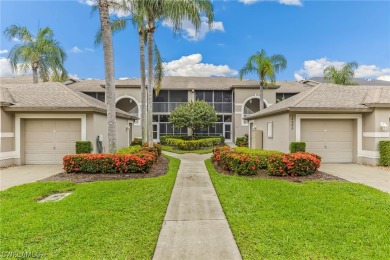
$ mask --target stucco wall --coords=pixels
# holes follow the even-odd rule
[[[0,110],[0,118],[1,126],[0,130],[1,134],[0,143],[0,152],[10,152],[15,150],[14,125],[14,115],[13,113],[4,111],[2,107]]]
[[[265,118],[255,119],[254,121],[254,125],[257,130],[263,130],[263,150],[278,150],[284,152],[289,152],[289,148],[290,138],[288,133],[289,129],[289,113],[285,113],[276,115]],[[267,135],[267,123],[272,121],[273,125],[273,137],[270,139]]]
[[[390,140],[390,108],[375,108],[374,112],[367,114],[363,114],[363,140],[362,144],[363,146],[363,150],[374,151],[378,151],[378,147],[379,141],[384,140]],[[387,131],[383,131],[380,126],[381,121],[387,123],[388,127]]]

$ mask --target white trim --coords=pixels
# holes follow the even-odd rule
[[[242,104],[241,110],[238,114],[244,115],[244,111],[245,105],[249,100],[254,99],[260,99],[260,97],[258,96],[252,96],[248,97],[243,103],[239,103]],[[241,120],[241,126],[249,126],[249,124],[244,122],[247,120],[244,120],[242,117]],[[272,105],[267,101],[267,100],[263,98],[264,104],[265,104],[267,108]],[[236,113],[237,115],[237,112]]]
[[[9,138],[14,137],[14,133],[12,132],[0,132],[0,138]]]
[[[243,106],[243,103],[235,103],[236,106]]]
[[[363,157],[367,158],[378,159],[380,158],[380,154],[379,151],[372,151],[366,150],[362,150],[360,154],[359,153],[359,157]]]
[[[21,144],[21,119],[81,119],[81,141],[86,141],[87,137],[87,129],[86,114],[16,114],[15,117],[15,147],[16,157],[13,158],[20,158],[21,156],[21,150],[20,152]]]
[[[381,138],[383,138],[390,137],[390,133],[388,132],[363,132],[363,137]]]
[[[357,156],[360,157],[362,156],[362,136],[363,138],[362,129],[362,115],[358,114],[298,114],[297,113],[295,122],[296,126],[296,142],[300,142],[301,140],[301,119],[356,119],[357,121]]]
[[[132,96],[125,94],[125,95],[117,97],[115,103],[116,105],[117,103],[117,102],[121,100],[126,98],[131,99],[135,101],[138,108],[138,115],[139,119],[135,120],[134,121],[134,125],[138,125],[137,126],[141,125],[141,104],[137,99]]]
[[[0,155],[0,160],[4,160],[9,159],[19,158],[19,157],[16,151],[10,151],[8,152],[1,152]]]

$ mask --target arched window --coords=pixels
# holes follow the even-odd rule
[[[242,117],[243,118],[244,118],[249,115],[253,114],[259,111],[260,111],[260,98],[256,96],[254,96],[247,99],[243,106]],[[264,102],[264,109],[268,107],[268,103],[265,99]],[[248,124],[247,120],[243,120],[242,124],[244,125],[248,125]]]
[[[138,103],[135,99],[129,96],[118,97],[116,104],[116,108],[120,109],[130,114],[139,118],[140,118],[140,111]],[[135,124],[137,125],[139,124],[139,120],[136,120]]]

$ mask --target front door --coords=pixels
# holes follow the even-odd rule
[[[153,141],[155,142],[159,142],[159,124],[157,123],[153,123]]]
[[[232,141],[232,124],[230,123],[224,123],[224,133],[225,141],[230,142]]]

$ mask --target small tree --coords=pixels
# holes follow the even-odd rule
[[[193,102],[189,102],[185,104],[179,106],[170,114],[169,121],[175,125],[173,126],[179,128],[186,127],[192,129],[192,135],[194,136],[195,131],[199,129],[205,128],[214,124],[217,120],[217,116],[216,112],[213,107],[209,104],[203,101],[197,101]]]

